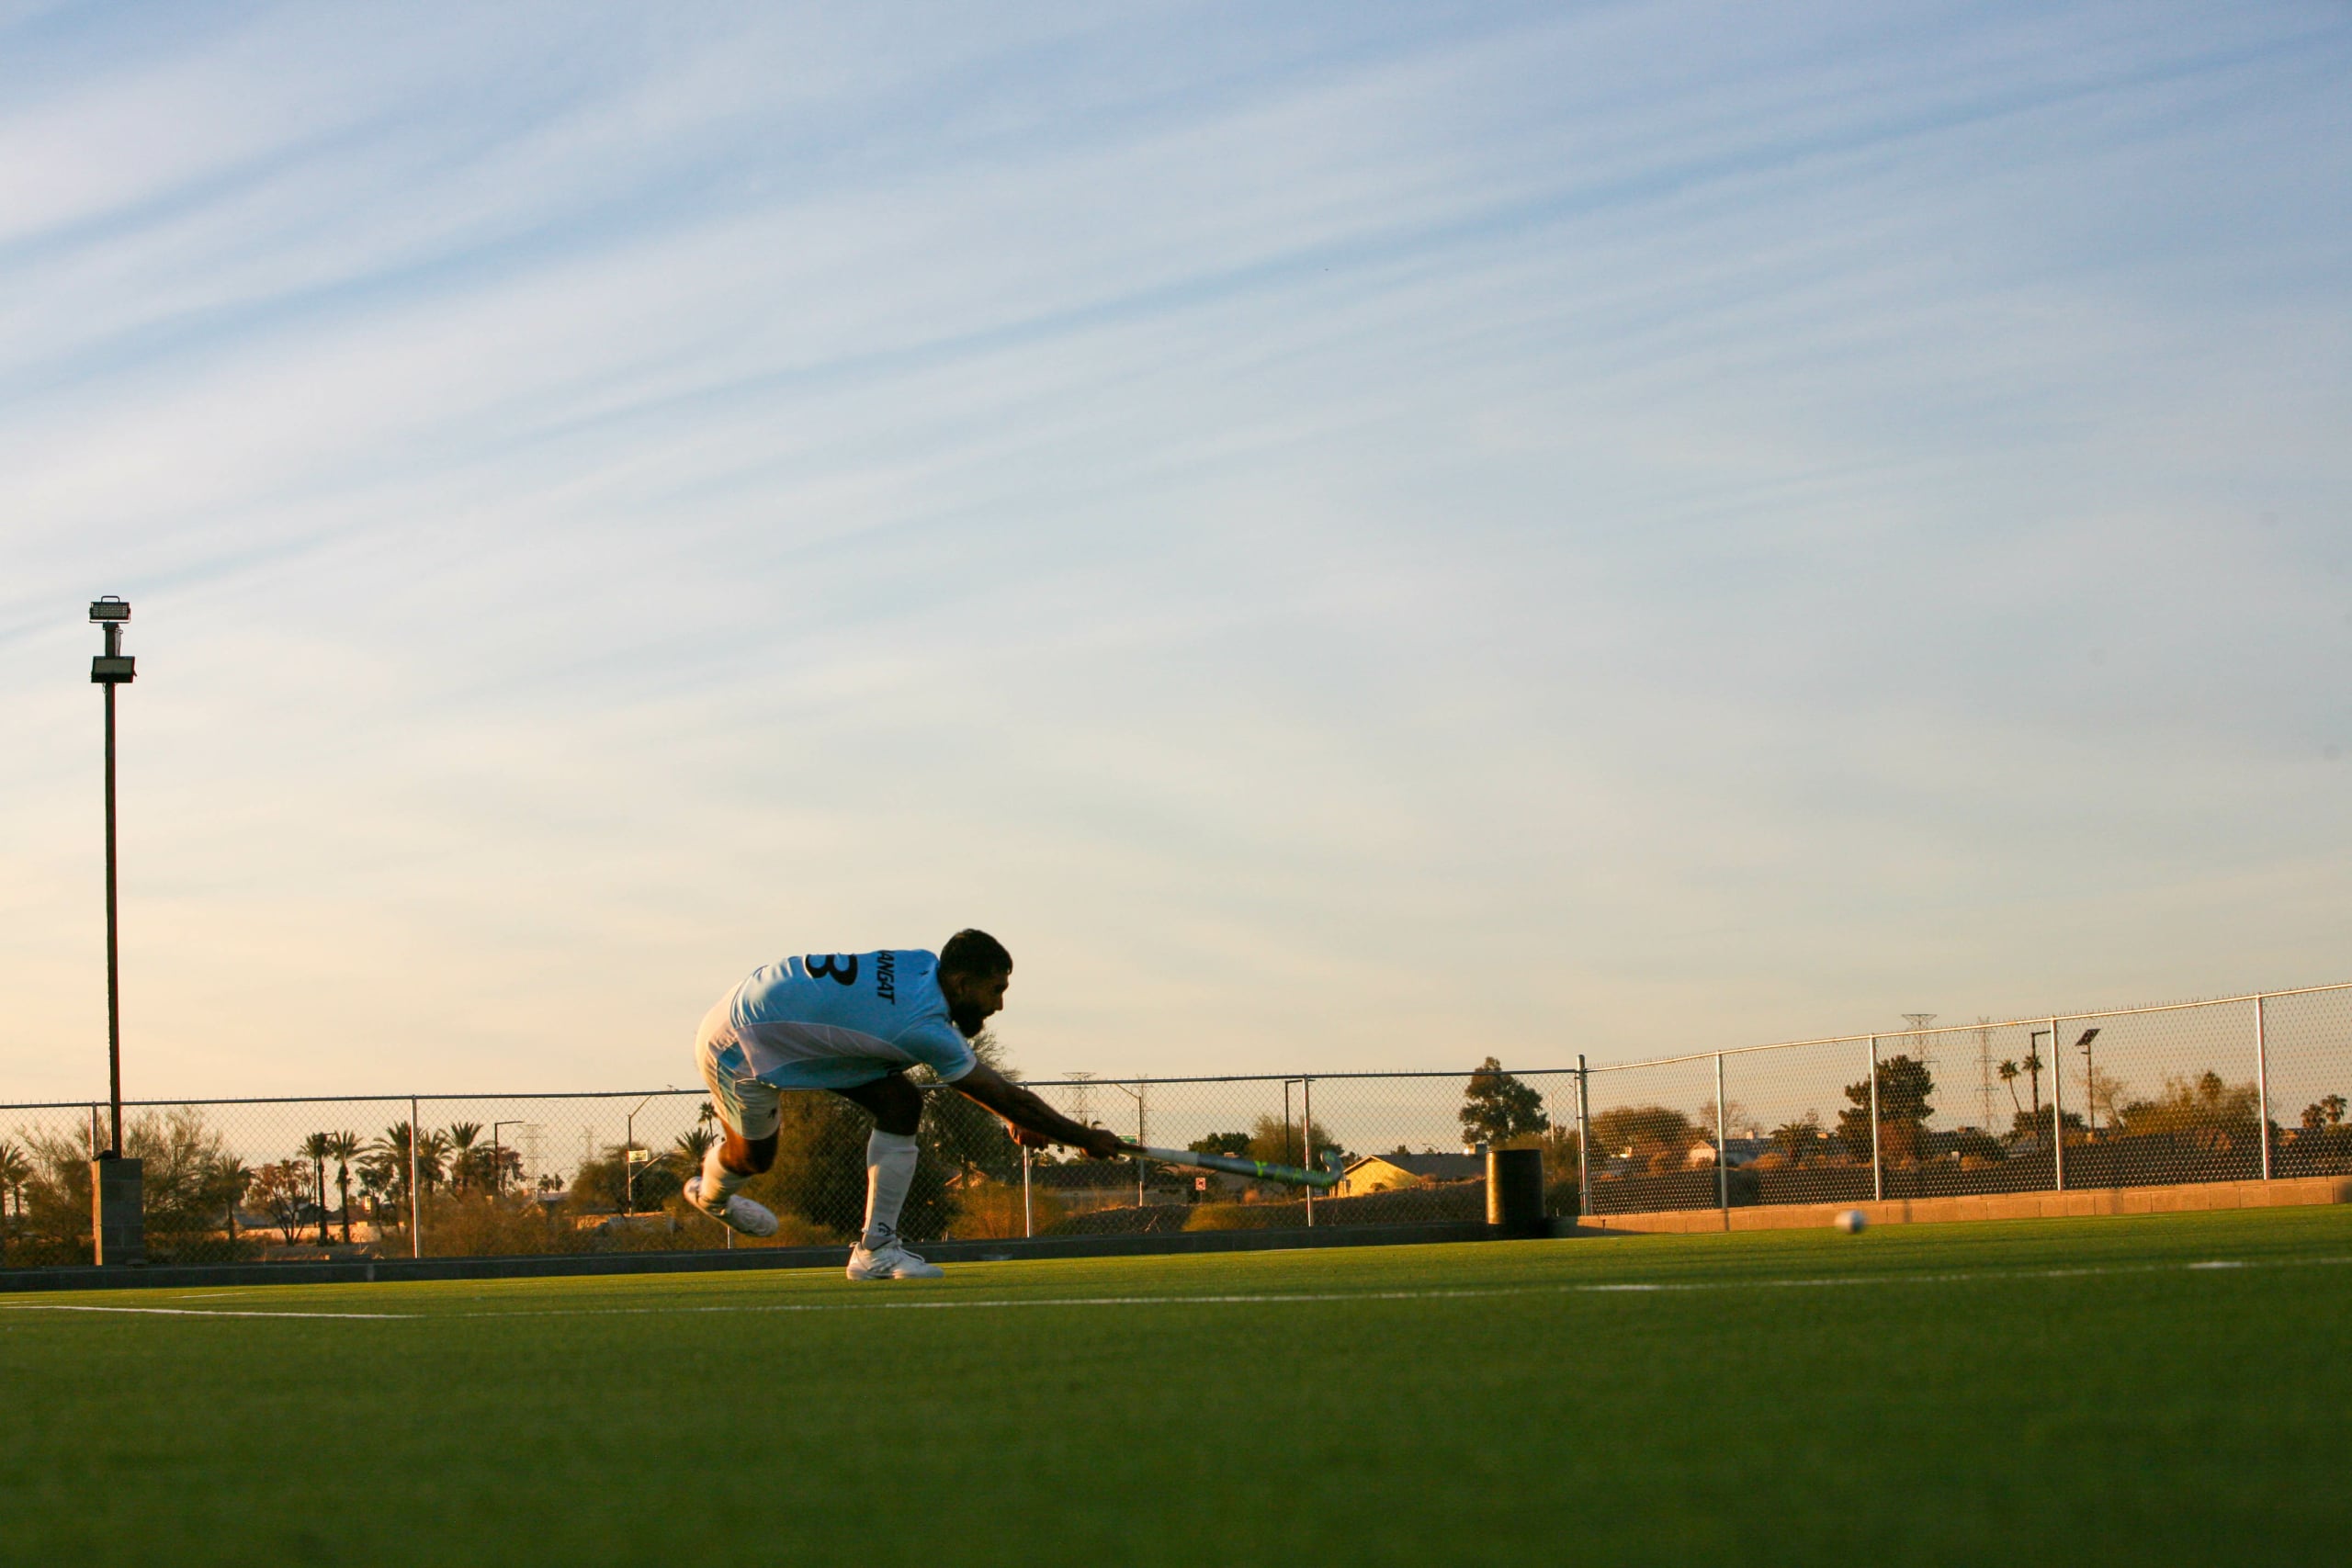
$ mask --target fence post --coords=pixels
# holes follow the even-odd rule
[[[418,1099],[413,1096],[411,1101],[409,1171],[412,1252],[413,1258],[421,1258],[421,1187],[419,1179],[419,1146],[422,1135]]]
[[[2049,1036],[2052,1040],[2052,1124],[2053,1179],[2055,1190],[2063,1193],[2065,1190],[2064,1138],[2063,1059],[2057,1017],[2049,1019]]]
[[[1728,1228],[1727,1135],[1723,1053],[1717,1052],[1714,1058],[1716,1143],[1719,1208],[1725,1213],[1724,1225]]]
[[[1031,1149],[1024,1144],[1021,1146],[1023,1194],[1023,1205],[1024,1238],[1034,1236],[1034,1215],[1032,1204],[1031,1167]]]
[[[2268,1106],[2267,1067],[2266,998],[2258,994],[2255,999],[2255,1038],[2257,1064],[2258,1133],[2261,1149],[2260,1176],[2265,1182],[2272,1179],[2271,1122]]]
[[[1589,1074],[1584,1053],[1577,1056],[1576,1116],[1578,1147],[1579,1218],[1592,1215],[1589,1169]]]
[[[1316,1156],[1313,1143],[1313,1128],[1311,1092],[1312,1077],[1303,1077],[1301,1080],[1302,1089],[1302,1141],[1305,1155],[1301,1166],[1310,1169],[1316,1167]],[[1314,1205],[1314,1187],[1303,1187],[1305,1201],[1305,1223],[1308,1229],[1315,1225]]]
[[[1868,1063],[1869,1109],[1871,1130],[1871,1153],[1873,1201],[1883,1201],[1883,1178],[1881,1143],[1878,1077],[1878,1037],[1873,1034],[1869,1039]]]

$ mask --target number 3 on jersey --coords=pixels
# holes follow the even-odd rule
[[[837,954],[820,955],[804,955],[804,964],[808,976],[812,979],[830,977],[845,987],[854,985],[858,972],[858,960],[855,955]]]

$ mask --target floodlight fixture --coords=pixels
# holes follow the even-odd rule
[[[115,595],[105,595],[89,605],[89,621],[103,627],[105,638],[104,653],[93,659],[91,682],[109,687],[109,701],[113,686],[135,680],[135,660],[121,652],[122,626],[130,618],[130,604]]]

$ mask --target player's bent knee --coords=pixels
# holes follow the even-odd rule
[[[912,1135],[919,1130],[923,1108],[922,1093],[904,1079],[896,1077],[884,1080],[883,1092],[877,1095],[874,1110],[877,1129],[893,1134]]]
[[[742,1174],[762,1174],[774,1167],[779,1145],[779,1134],[772,1134],[758,1139],[748,1139],[729,1129],[721,1150],[721,1159],[728,1168]]]

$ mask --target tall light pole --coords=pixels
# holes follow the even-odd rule
[[[2086,1138],[2095,1138],[2098,1130],[2097,1112],[2097,1088],[2093,1064],[2093,1043],[2101,1031],[2098,1026],[2087,1030],[2076,1042],[2086,1057]],[[2110,1096],[2110,1124],[2113,1119],[2113,1110]]]
[[[120,1060],[119,932],[116,786],[116,687],[135,679],[135,660],[121,650],[122,629],[132,613],[127,601],[107,594],[89,604],[89,621],[103,627],[105,651],[92,660],[91,681],[104,687],[104,790],[110,1130],[108,1149],[93,1164],[94,1256],[98,1263],[143,1260],[143,1220],[139,1162],[123,1160]]]
[[[633,1126],[635,1114],[655,1096],[648,1095],[628,1112],[625,1121],[625,1140],[623,1149],[625,1188],[624,1214],[634,1213],[634,1177],[637,1165]]]

